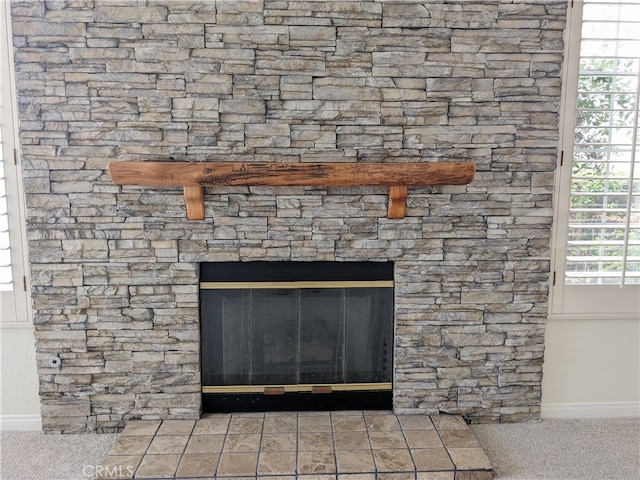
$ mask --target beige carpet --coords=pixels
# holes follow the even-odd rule
[[[93,478],[96,467],[101,465],[103,459],[117,438],[117,434],[55,435],[47,435],[37,432],[1,432],[0,437],[0,455],[1,461],[0,480],[88,480]]]
[[[475,425],[471,427],[490,460],[496,474],[496,480],[532,480],[543,479],[566,480],[640,480],[640,417],[627,419],[579,419],[545,420],[539,423],[506,424],[496,425]]]
[[[565,480],[640,480],[640,418],[622,419],[548,420],[538,423],[490,425],[473,425],[472,429],[492,462],[497,480],[535,480],[542,479]],[[29,432],[2,432],[0,436],[1,480],[86,480],[91,477],[94,466],[99,465],[118,435],[47,435]]]

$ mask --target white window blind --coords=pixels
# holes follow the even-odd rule
[[[640,314],[640,140],[638,111],[640,92],[640,0],[576,0],[569,3],[567,30],[565,36],[566,48],[560,128],[562,153],[557,174],[557,187],[555,199],[554,252],[550,315],[565,318],[624,318],[637,319]]]
[[[640,166],[638,116],[640,89],[640,3],[636,0],[609,1],[605,0],[584,0],[582,21],[572,164],[570,204],[567,237],[565,284],[625,284],[640,283]]]
[[[11,264],[11,257],[8,214],[7,201],[7,195],[5,169],[5,159],[3,153],[4,148],[0,148],[0,291],[13,291],[13,278]],[[2,142],[2,129],[0,129],[0,147],[4,147],[4,142]],[[0,102],[0,112],[5,112],[2,104]],[[3,74],[0,82],[4,83],[5,79]]]
[[[11,41],[9,15],[10,3],[0,1],[0,324],[1,328],[12,327],[22,327],[30,325],[28,299],[26,284],[25,235],[24,230],[22,193],[18,162],[15,156],[16,140],[15,99],[12,78]]]

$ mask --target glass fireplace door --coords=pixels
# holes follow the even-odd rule
[[[201,305],[207,316],[202,320],[203,384],[213,386],[313,385],[318,384],[383,383],[391,381],[390,362],[392,327],[392,288],[376,286],[336,287],[330,282],[323,288],[306,288],[302,281],[298,286],[283,288],[255,285],[247,289],[212,288],[201,290]]]
[[[206,395],[267,396],[298,394],[334,394],[338,392],[384,392],[384,405],[390,404],[392,387],[393,325],[393,291],[392,268],[390,264],[378,264],[353,272],[355,268],[370,263],[342,264],[335,262],[283,263],[255,262],[255,264],[207,264],[206,268],[201,267],[200,302],[202,374],[204,405],[219,402]],[[251,397],[250,403],[263,405],[267,400]],[[371,408],[387,408],[376,402]]]

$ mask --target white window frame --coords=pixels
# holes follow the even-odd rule
[[[565,36],[565,59],[563,79],[563,91],[560,112],[560,143],[555,192],[552,273],[549,306],[549,317],[569,319],[600,319],[607,318],[626,319],[640,319],[640,284],[614,285],[565,285],[566,249],[567,245],[570,189],[571,185],[573,143],[577,102],[577,93],[583,1],[577,0],[572,2],[568,12]]]
[[[0,94],[2,98],[2,110],[0,114],[0,127],[2,131],[2,159],[4,159],[11,254],[13,281],[13,291],[0,291],[0,328],[33,327],[28,281],[28,265],[25,224],[25,207],[23,185],[20,169],[20,162],[17,137],[17,110],[12,52],[10,2],[0,1],[0,74],[3,78],[0,87]]]

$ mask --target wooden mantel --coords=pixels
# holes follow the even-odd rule
[[[389,186],[388,218],[396,219],[405,217],[407,186],[462,185],[472,182],[475,172],[475,164],[470,162],[408,163],[265,163],[223,162],[170,162],[125,161],[109,163],[109,169],[114,185],[163,186],[183,187],[188,220],[201,220],[205,218],[204,188],[218,186]]]

